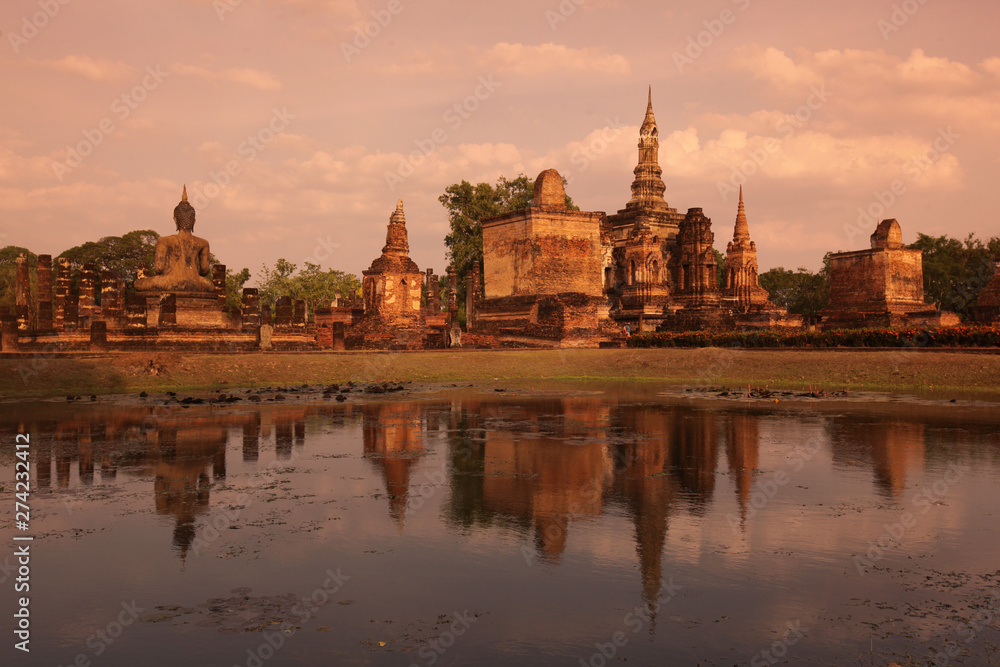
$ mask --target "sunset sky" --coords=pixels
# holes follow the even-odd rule
[[[563,0],[484,3],[396,0],[6,0],[0,6],[0,73],[5,99],[0,111],[0,242],[54,255],[86,241],[139,229],[174,234],[171,213],[186,182],[199,218],[195,233],[209,240],[220,262],[257,273],[262,263],[309,261],[358,274],[379,255],[397,198],[404,200],[412,257],[422,269],[445,270],[446,212],[436,199],[450,183],[488,181],[555,168],[569,179],[568,193],[582,209],[613,213],[628,201],[649,84],[661,136],[660,157],[668,203],[682,211],[700,206],[713,221],[716,248],[724,252],[736,214],[735,186],[743,183],[752,238],[757,242],[761,272],[776,266],[818,268],[824,252],[865,248],[876,218],[896,217],[908,243],[922,233],[986,238],[1000,234],[996,188],[1000,155],[1000,10],[994,0],[847,0],[819,3],[788,0],[717,0],[706,3]]]

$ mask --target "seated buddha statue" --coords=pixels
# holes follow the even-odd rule
[[[176,293],[194,292],[198,293],[215,292],[215,286],[209,276],[211,270],[209,242],[192,234],[195,223],[195,210],[188,201],[185,185],[180,203],[174,209],[174,219],[177,230],[177,234],[159,238],[156,245],[154,267],[156,275],[141,278],[136,281],[135,288],[138,292],[158,291]]]

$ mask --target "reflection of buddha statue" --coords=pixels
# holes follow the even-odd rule
[[[155,250],[155,270],[158,275],[138,279],[135,284],[136,291],[193,292],[215,292],[215,287],[211,279],[207,278],[211,270],[209,244],[206,240],[192,235],[195,222],[195,209],[188,203],[185,185],[181,202],[174,208],[174,219],[178,233],[171,236],[161,237],[157,242]]]

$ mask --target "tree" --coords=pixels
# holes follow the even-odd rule
[[[151,230],[135,230],[120,236],[106,236],[95,242],[88,242],[62,252],[59,256],[70,260],[71,269],[80,270],[84,264],[93,263],[98,273],[104,270],[114,270],[126,284],[131,285],[136,279],[140,268],[152,269],[154,263],[156,243],[160,234]]]
[[[918,233],[918,241],[906,247],[923,251],[923,271],[925,299],[934,302],[939,308],[956,312],[964,318],[967,314],[969,306],[974,304],[979,292],[992,275],[993,258],[1000,256],[1000,237],[994,237],[984,243],[970,234],[962,241],[945,236],[934,237]]]
[[[344,297],[360,295],[361,283],[355,275],[332,269],[323,272],[320,266],[309,262],[305,262],[305,268],[296,274],[298,266],[280,257],[272,268],[262,265],[258,284],[260,305],[271,305],[280,297],[285,296],[306,301],[310,309],[332,302],[338,292]]]
[[[445,238],[449,260],[462,279],[477,261],[482,266],[483,253],[481,221],[486,218],[527,208],[531,205],[534,194],[534,182],[521,173],[513,181],[501,175],[494,186],[484,182],[473,185],[466,181],[448,186],[439,200],[448,212],[451,231]],[[567,194],[565,203],[570,210],[580,210]]]
[[[824,257],[822,269],[818,273],[813,273],[800,266],[795,272],[779,266],[759,275],[759,284],[769,292],[770,299],[777,306],[786,308],[790,314],[797,314],[807,318],[814,317],[829,302],[829,265],[831,253],[827,253]]]
[[[226,307],[229,312],[239,312],[242,306],[242,289],[251,276],[249,269],[243,268],[239,273],[227,268],[226,275]]]

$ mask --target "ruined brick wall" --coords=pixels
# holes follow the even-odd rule
[[[483,223],[484,260],[486,299],[531,294],[556,294],[566,292],[576,292],[599,297],[603,290],[603,250],[600,236],[603,214],[597,213],[528,209],[519,212],[490,219]]]
[[[923,301],[922,255],[920,250],[897,249],[873,249],[831,255],[830,268],[830,301],[826,311],[839,313],[916,310],[926,306]]]

